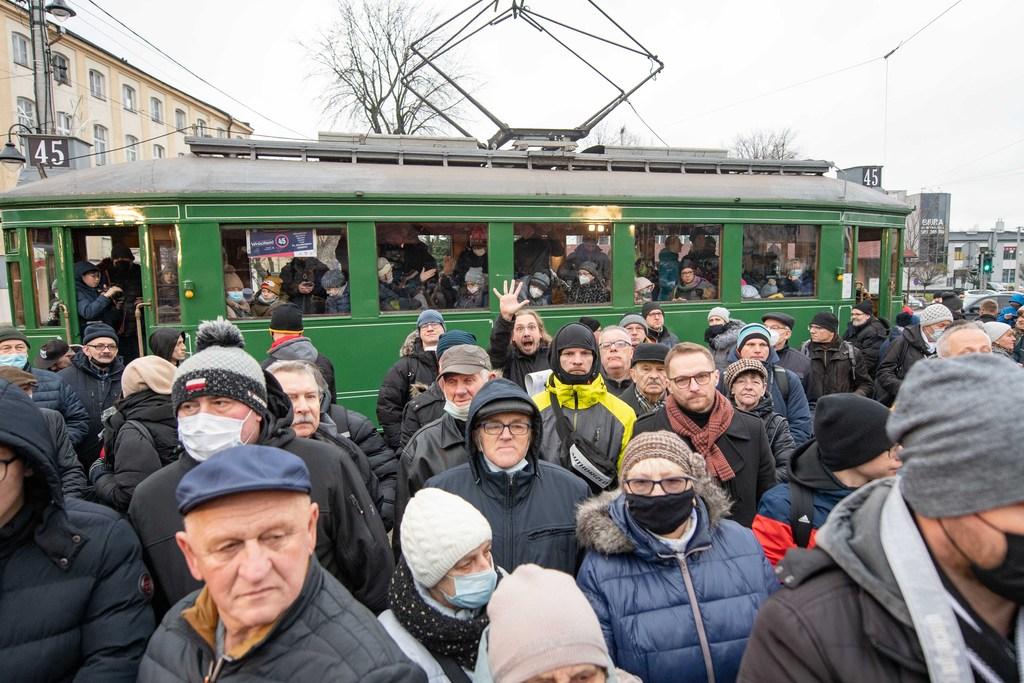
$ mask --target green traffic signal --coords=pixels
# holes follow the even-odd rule
[[[982,270],[986,273],[990,273],[993,271],[993,267],[992,258],[991,254],[985,254],[982,258]]]

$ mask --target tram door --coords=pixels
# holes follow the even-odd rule
[[[888,317],[888,310],[883,307],[888,305],[888,278],[883,279],[882,243],[883,230],[879,228],[859,227],[857,233],[857,257],[854,299],[858,303],[866,299],[871,300],[873,309],[876,315]]]

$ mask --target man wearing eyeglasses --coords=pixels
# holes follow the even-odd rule
[[[671,431],[679,436],[696,452],[704,457],[708,470],[733,500],[730,517],[747,528],[752,524],[761,496],[776,483],[775,463],[763,424],[757,416],[743,411],[735,410],[729,400],[716,389],[720,379],[711,352],[702,346],[684,341],[667,353],[665,364],[670,394],[661,408],[637,420],[634,434],[664,430]]]
[[[84,439],[78,444],[77,453],[86,473],[100,454],[102,443],[100,436],[103,430],[102,415],[121,395],[121,377],[124,367],[123,359],[118,355],[118,336],[114,329],[105,323],[93,323],[87,326],[83,334],[83,347],[73,360],[72,365],[57,373],[61,380],[72,389],[85,407],[89,417],[88,430]]]
[[[583,481],[561,467],[542,459],[542,438],[544,429],[538,408],[522,388],[508,380],[498,379],[488,383],[477,392],[471,403],[467,419],[466,446],[470,453],[470,461],[430,478],[425,486],[439,488],[464,498],[485,516],[493,531],[492,554],[495,564],[509,572],[521,565],[531,563],[575,575],[578,566],[579,552],[576,539],[576,509],[590,494]]]
[[[609,392],[619,397],[631,390],[633,385],[630,375],[630,368],[634,350],[629,333],[625,329],[618,326],[609,326],[602,330],[599,346],[601,361],[602,375]]]

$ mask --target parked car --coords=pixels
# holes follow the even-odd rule
[[[965,317],[970,320],[976,319],[979,314],[979,308],[982,301],[986,299],[991,299],[996,301],[998,309],[1001,310],[1009,305],[1009,300],[1012,293],[1001,293],[992,295],[969,296],[965,299],[963,308]]]

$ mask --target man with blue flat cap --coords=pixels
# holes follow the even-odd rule
[[[314,554],[320,508],[311,498],[310,472],[300,457],[271,446],[239,445],[224,450],[188,471],[175,489],[178,509],[185,521],[175,538],[193,576],[206,584],[174,605],[149,643],[139,674],[140,682],[181,681],[210,682],[233,676],[249,680],[426,681],[420,668],[408,660],[368,609],[359,603],[346,588],[321,567]]]

